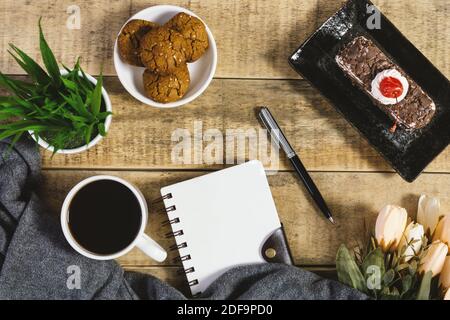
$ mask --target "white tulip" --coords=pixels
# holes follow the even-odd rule
[[[440,241],[435,241],[437,242],[433,242],[427,250],[424,256],[420,261],[419,270],[420,273],[425,273],[431,270],[433,277],[439,274],[443,269],[448,251],[448,246]]]
[[[402,257],[404,262],[408,262],[413,256],[417,255],[422,245],[422,239],[424,235],[424,230],[423,226],[418,223],[411,222],[406,228],[404,232],[398,248],[400,251],[403,247],[408,246],[404,252]]]
[[[446,215],[439,221],[435,230],[434,234],[433,241],[439,240],[445,243],[450,247],[450,215]]]
[[[405,209],[397,206],[391,205],[386,205],[380,212],[377,218],[375,228],[375,237],[378,243],[381,247],[384,252],[396,250],[401,239],[406,226],[407,220],[407,213]]]
[[[446,289],[450,289],[450,256],[447,256],[445,259],[444,265],[439,279],[439,287]]]
[[[419,199],[418,205],[417,218],[417,222],[423,225],[426,233],[430,236],[432,235],[440,218],[443,214],[440,214],[440,202],[438,198],[424,195],[421,195]]]
[[[446,301],[450,300],[450,288],[448,289],[447,290],[443,300],[448,300]]]

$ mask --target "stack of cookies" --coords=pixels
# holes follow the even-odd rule
[[[145,67],[143,78],[145,92],[148,97],[155,101],[163,103],[173,102],[182,98],[188,90],[190,79],[187,63],[193,62],[200,58],[209,47],[208,36],[204,24],[197,18],[184,13],[179,13],[173,17],[163,26],[144,20],[130,20],[123,28],[118,38],[118,46],[120,55],[123,61],[132,65]]]

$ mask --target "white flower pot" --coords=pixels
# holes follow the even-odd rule
[[[97,144],[102,140],[103,136],[99,134],[87,144],[76,148],[70,149],[61,149],[56,151],[56,153],[63,154],[73,154],[83,152],[91,148]],[[33,131],[29,131],[30,136],[43,148],[51,152],[54,152],[54,148],[41,138],[40,137],[38,141],[35,137]],[[102,86],[102,97],[105,103],[106,111],[112,112],[112,108],[110,99],[108,94]],[[105,120],[105,131],[108,132],[113,117],[109,114]],[[86,76],[90,82],[91,82],[95,85],[97,83],[97,79],[86,73]],[[68,73],[66,70],[60,70],[61,74],[64,75]]]

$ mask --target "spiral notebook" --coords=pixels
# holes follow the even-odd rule
[[[258,160],[249,162],[179,183],[162,188],[161,193],[168,216],[167,222],[171,224],[172,232],[167,236],[175,236],[176,244],[172,249],[179,250],[179,258],[182,262],[192,294],[197,295],[205,290],[212,282],[229,269],[235,266],[244,264],[270,262],[282,262],[292,264],[292,260],[262,164]]]

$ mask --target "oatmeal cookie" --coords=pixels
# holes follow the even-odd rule
[[[189,15],[185,13],[179,13],[170,19],[166,24],[169,28],[176,30],[181,33],[186,40],[187,40],[188,46],[186,50],[186,61],[191,62],[195,61],[201,57],[207,49],[209,45],[207,32],[205,27],[202,21],[195,17]]]
[[[149,21],[136,19],[128,22],[123,28],[121,32],[118,37],[118,47],[120,56],[126,63],[137,66],[143,66],[140,60],[139,53],[140,41],[145,34],[152,29],[158,27],[157,24]]]
[[[186,62],[184,64],[175,69],[172,74],[162,75],[147,69],[146,69],[143,75],[144,89],[147,96],[153,100],[158,102],[165,103],[177,101],[183,97],[189,88],[190,78]]]
[[[142,62],[146,68],[153,72],[165,75],[171,74],[179,67],[184,65],[186,61],[185,52],[187,45],[187,43],[183,36],[177,31],[164,26],[153,29],[146,34],[141,41],[140,56]]]

